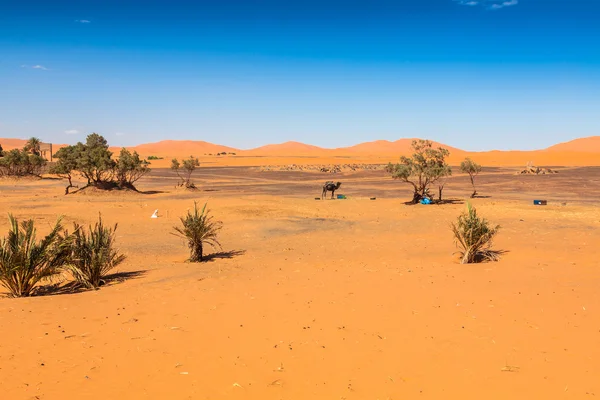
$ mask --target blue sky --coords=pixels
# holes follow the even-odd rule
[[[0,0],[0,137],[37,137],[57,143],[75,143],[93,131],[103,134],[111,144],[128,146],[165,139],[203,140],[243,148],[293,140],[328,147],[346,146],[370,140],[410,137],[428,138],[469,150],[506,149],[535,149],[582,136],[600,135],[600,0],[361,0],[261,0],[167,1],[159,0]]]

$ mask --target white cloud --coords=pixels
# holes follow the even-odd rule
[[[496,10],[501,9],[507,7],[514,6],[518,4],[518,0],[453,0],[459,3],[457,4],[468,6],[475,6],[480,5],[490,10]]]
[[[80,23],[84,24],[87,24],[91,22],[90,20],[82,19],[80,20],[76,20],[74,21]]]
[[[27,69],[31,68],[32,69],[47,70],[49,69],[44,66],[40,65],[35,65],[30,67],[30,66],[23,64],[19,67]]]
[[[63,133],[70,135],[75,135],[80,133],[79,131],[75,129],[70,129],[72,130],[67,130]]]

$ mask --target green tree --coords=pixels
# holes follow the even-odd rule
[[[177,158],[172,159],[171,168],[173,170],[176,172],[181,181],[178,186],[184,186],[187,188],[195,188],[195,185],[191,181],[191,176],[195,169],[200,166],[199,159],[191,155],[188,159],[182,160],[182,163],[179,162]]]
[[[414,152],[411,157],[402,156],[399,163],[395,164],[389,163],[385,170],[391,174],[393,179],[397,179],[412,185],[413,189],[413,198],[411,203],[415,204],[425,197],[430,197],[429,192],[429,186],[444,177],[452,175],[450,166],[446,163],[446,159],[449,155],[449,151],[441,147],[434,149],[431,141],[425,140],[416,140],[412,142],[412,148]]]
[[[467,173],[469,175],[471,183],[473,188],[473,192],[470,197],[473,198],[477,195],[477,193],[474,182],[474,177],[480,173],[482,169],[481,165],[476,163],[469,158],[466,158],[460,165],[460,169],[463,173]]]
[[[149,164],[146,160],[140,159],[139,155],[135,150],[133,153],[129,152],[126,148],[122,148],[120,153],[119,158],[115,164],[115,175],[117,182],[120,187],[125,187],[134,188],[133,184],[150,171]]]
[[[31,137],[26,143],[25,147],[24,145],[24,150],[31,153],[31,154],[39,156],[41,155],[41,143],[42,143],[40,139],[35,137]]]
[[[4,176],[21,177],[29,175],[40,176],[46,163],[47,163],[45,159],[39,155],[31,154],[25,150],[14,149],[2,153],[5,155],[0,160],[0,176]]]
[[[80,147],[81,151],[78,158],[78,165],[77,169],[87,180],[89,185],[100,187],[112,181],[114,172],[115,162],[112,158],[112,152],[109,151],[109,147],[105,138],[95,133],[93,133],[87,136],[85,145]]]
[[[69,189],[73,187],[72,181],[73,173],[78,170],[79,160],[83,146],[81,143],[77,145],[64,147],[58,150],[54,156],[57,160],[55,164],[50,169],[49,173],[68,179],[68,185],[65,190],[65,195],[69,194]]]

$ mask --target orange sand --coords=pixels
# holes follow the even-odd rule
[[[482,215],[503,226],[495,248],[509,250],[497,264],[461,265],[456,262],[449,226],[465,205],[405,206],[397,196],[368,201],[369,193],[390,178],[341,178],[348,193],[363,184],[362,192],[344,201],[313,201],[326,175],[315,174],[293,182],[284,175],[252,175],[236,168],[220,176],[214,170],[199,176],[201,186],[215,191],[187,193],[173,189],[173,179],[154,175],[142,179],[138,188],[164,192],[155,194],[62,195],[64,182],[52,180],[32,181],[0,181],[0,214],[35,218],[42,232],[61,214],[70,222],[91,223],[100,210],[107,223],[119,222],[117,243],[128,258],[118,272],[133,275],[95,291],[21,299],[0,298],[0,383],[2,399],[290,399],[590,399],[600,395],[600,310],[599,281],[600,210],[597,205],[551,203],[546,207],[531,207],[535,181],[550,184],[562,175],[538,177],[511,177],[518,189],[509,200],[493,177],[478,191],[492,198],[472,200]],[[220,241],[231,256],[196,265],[184,263],[187,253],[184,243],[168,232],[194,200],[208,200],[215,216],[225,222]],[[451,194],[470,193],[466,178],[456,178]],[[5,216],[0,219],[0,237],[8,230]],[[585,190],[599,189],[596,175]],[[277,196],[262,194],[270,187],[279,188]],[[160,219],[148,218],[158,208]]]

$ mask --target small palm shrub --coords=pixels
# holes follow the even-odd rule
[[[96,289],[104,283],[104,279],[108,273],[120,264],[126,259],[125,255],[119,253],[115,248],[115,233],[117,228],[117,224],[112,227],[106,227],[103,223],[100,215],[99,219],[92,228],[90,224],[88,231],[78,224],[74,225],[71,259],[69,269],[76,281],[86,287]]]
[[[219,231],[222,227],[222,222],[218,221],[213,221],[213,217],[209,215],[206,203],[200,213],[196,202],[194,202],[194,208],[193,212],[188,211],[186,217],[180,217],[182,226],[175,226],[173,229],[175,230],[174,235],[181,237],[187,241],[190,252],[189,262],[199,262],[203,261],[203,248],[205,244],[215,247],[221,247],[217,237]]]
[[[451,225],[455,240],[455,244],[459,249],[462,264],[469,263],[475,263],[485,261],[497,261],[502,253],[491,249],[493,239],[500,228],[499,224],[493,228],[487,220],[478,216],[475,208],[468,204],[467,211],[462,213],[458,218],[457,223]]]
[[[10,227],[7,237],[0,239],[0,283],[8,290],[10,297],[24,297],[34,295],[39,288],[40,283],[60,273],[70,260],[70,238],[68,234],[64,234],[60,218],[47,236],[38,242],[36,238],[36,230],[33,219],[27,220],[19,224],[16,218],[9,214]]]

